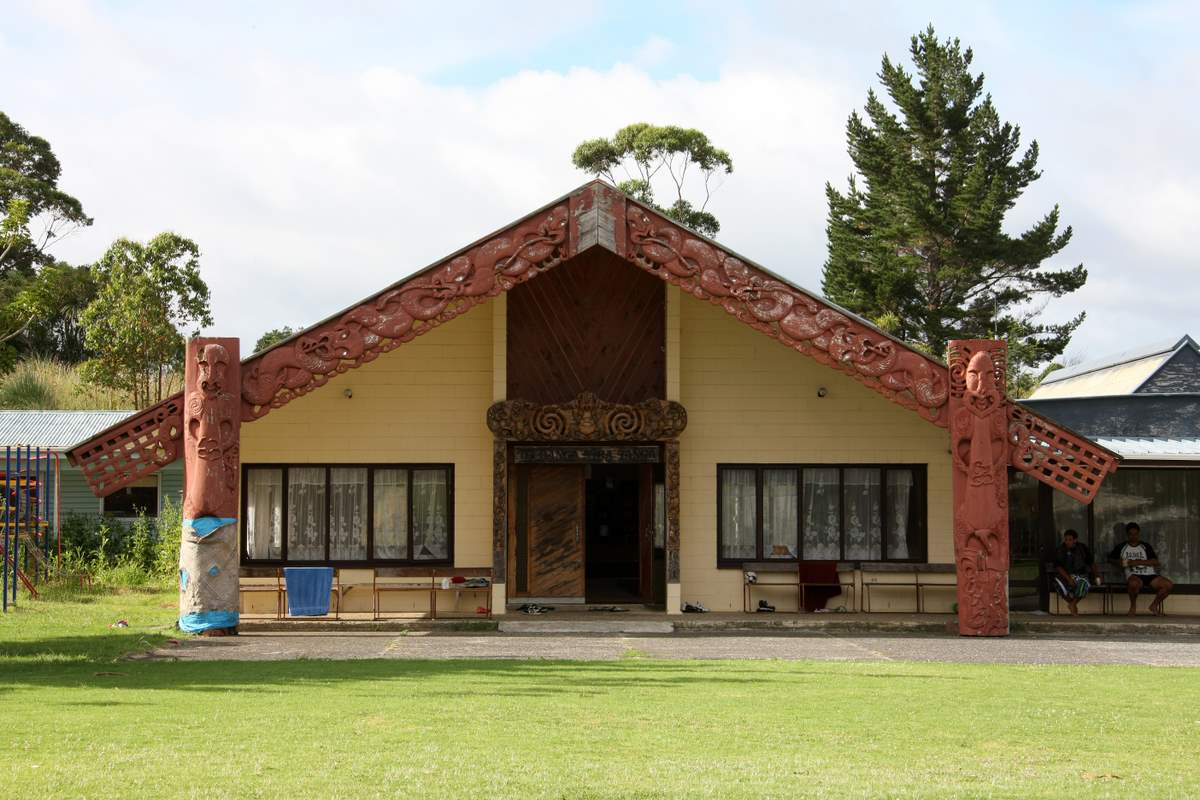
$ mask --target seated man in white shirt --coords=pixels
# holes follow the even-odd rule
[[[1140,526],[1135,522],[1131,522],[1126,525],[1127,541],[1116,546],[1110,554],[1110,561],[1117,563],[1123,568],[1127,583],[1127,589],[1130,600],[1128,615],[1135,615],[1138,594],[1145,585],[1155,590],[1156,595],[1147,608],[1155,615],[1165,615],[1162,606],[1163,602],[1173,589],[1173,582],[1158,573],[1160,563],[1152,546],[1140,540]]]

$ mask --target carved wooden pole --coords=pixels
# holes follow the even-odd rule
[[[194,338],[187,342],[185,359],[184,430],[185,483],[180,561],[180,627],[184,632],[217,635],[236,633],[239,618],[238,528],[237,524],[241,406],[237,390],[240,385],[239,341],[235,338]]]
[[[670,439],[664,443],[665,477],[666,525],[666,591],[667,613],[672,614],[681,612],[680,542],[679,519],[680,511],[680,470],[679,443],[677,439]]]
[[[959,631],[962,636],[1003,636],[1009,634],[1008,589],[1009,544],[1008,537],[1008,492],[1007,469],[1010,448],[1007,432],[1007,405],[1005,398],[1006,345],[1002,342],[986,340],[954,340],[949,345],[950,394],[949,401],[951,455],[953,464],[954,542],[956,564]]]

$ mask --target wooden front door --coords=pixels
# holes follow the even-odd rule
[[[583,598],[585,592],[583,467],[579,465],[531,464],[520,466],[525,492],[524,514],[519,514],[518,525],[524,524],[524,536],[517,530],[517,545],[523,552],[516,553],[517,559],[525,558],[525,591],[519,593],[526,596],[542,598]]]

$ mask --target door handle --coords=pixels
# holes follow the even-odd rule
[[[581,544],[581,527],[578,521],[575,524],[575,541],[576,545]]]

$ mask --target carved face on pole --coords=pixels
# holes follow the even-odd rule
[[[965,378],[966,398],[970,407],[977,413],[990,412],[1000,401],[1000,393],[996,383],[995,366],[988,351],[981,350],[972,355],[967,366]]]
[[[225,347],[219,344],[207,344],[203,349],[198,359],[199,375],[199,387],[204,394],[215,395],[221,393],[224,387],[229,358]]]

